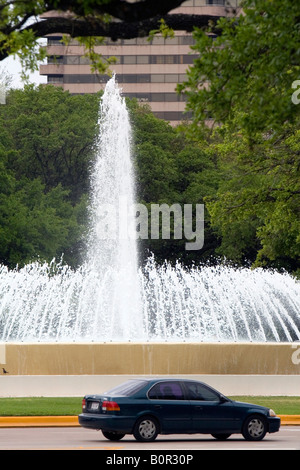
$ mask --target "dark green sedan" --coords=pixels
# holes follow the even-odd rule
[[[260,441],[268,433],[278,432],[280,428],[280,418],[276,416],[273,410],[262,406],[233,401],[206,384],[198,381],[183,379],[150,379],[132,379],[120,385],[101,395],[86,395],[82,402],[82,412],[78,417],[79,423],[82,427],[100,430],[107,439],[116,441],[121,439],[127,434],[133,434],[136,440],[146,442],[154,441],[158,434],[211,434],[214,438],[224,440],[233,434],[242,434],[246,440]]]

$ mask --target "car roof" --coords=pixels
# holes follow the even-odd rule
[[[158,377],[138,377],[129,379],[129,380],[138,381],[154,382],[157,381],[179,381],[186,382],[186,381],[190,382],[205,383],[201,381],[196,379],[189,378],[175,377],[176,376],[172,377],[156,376]]]

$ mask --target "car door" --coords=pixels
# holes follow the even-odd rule
[[[182,433],[191,431],[192,423],[190,408],[190,402],[186,398],[180,382],[174,381],[159,381],[148,391],[148,398],[150,399],[152,411],[156,414],[160,421],[162,429],[162,432],[169,433]]]
[[[190,400],[192,420],[192,426],[193,432],[205,433],[232,432],[237,431],[239,427],[239,420],[236,413],[234,403],[225,399],[223,400],[221,395],[217,392],[204,384],[193,382],[189,382],[185,383],[187,396]]]

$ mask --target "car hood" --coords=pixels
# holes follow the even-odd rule
[[[270,408],[260,405],[259,405],[252,403],[243,402],[232,400],[232,402],[240,407],[255,409],[262,411],[263,411],[267,412]]]

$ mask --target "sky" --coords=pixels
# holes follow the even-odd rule
[[[15,59],[11,56],[6,59],[0,63],[1,70],[7,73],[11,76],[12,80],[11,88],[23,88],[24,85],[21,79],[21,66],[19,60]],[[40,76],[38,71],[30,75],[30,82],[35,84],[46,83],[48,78],[45,76]]]
[[[1,76],[1,72],[7,73],[11,76],[12,80],[11,88],[23,88],[24,84],[21,79],[21,66],[19,60],[14,58],[13,56],[10,56],[4,60],[0,62],[0,78]],[[35,84],[46,83],[48,78],[45,76],[40,76],[38,71],[30,75],[30,82]],[[33,22],[37,20],[31,17],[23,26],[24,27]],[[41,38],[37,41],[43,46],[45,40]]]

